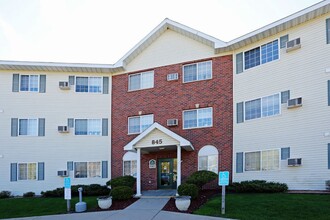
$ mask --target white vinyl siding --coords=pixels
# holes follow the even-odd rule
[[[189,82],[204,80],[211,79],[212,77],[212,62],[210,61],[205,61],[207,62],[202,62],[183,66],[183,81],[184,83]]]

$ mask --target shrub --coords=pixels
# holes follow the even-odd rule
[[[27,192],[23,194],[23,197],[34,197],[35,195],[35,193],[33,192]]]
[[[133,189],[131,187],[127,186],[118,186],[112,189],[110,194],[114,200],[126,200],[132,198],[133,194]]]
[[[9,191],[1,191],[0,194],[0,199],[10,198],[11,196],[11,192]]]
[[[272,193],[285,192],[289,189],[288,188],[287,184],[283,183],[273,182],[267,182],[264,180],[254,180],[250,181],[243,181],[239,183],[235,182],[230,185],[229,190],[234,192],[247,193]]]
[[[194,172],[192,175],[191,174],[188,178],[186,182],[187,183],[194,184],[198,186],[201,189],[203,185],[212,181],[213,180],[217,179],[218,175],[211,171],[202,170]]]
[[[199,188],[195,184],[183,183],[185,184],[181,184],[178,188],[178,194],[181,196],[191,196],[191,199],[196,199],[198,196],[199,192]]]
[[[89,185],[75,185],[71,186],[71,187],[72,196],[77,196],[79,195],[78,188],[81,187],[83,188],[83,195],[86,196],[101,196],[108,195],[110,191],[106,185],[102,186],[98,184],[93,184]],[[41,192],[41,195],[44,197],[63,197],[64,195],[64,188],[62,187],[58,188],[56,188],[56,189],[43,192]]]
[[[112,188],[114,188],[120,186],[127,186],[131,188],[133,188],[135,184],[136,180],[136,178],[131,176],[123,176],[115,178],[114,178],[106,182],[106,184]]]

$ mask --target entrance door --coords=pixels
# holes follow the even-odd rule
[[[177,163],[176,165],[177,159],[175,158],[170,158],[166,159],[159,159],[158,162],[158,188],[161,189],[175,189],[176,187],[177,171],[176,173],[177,167]]]

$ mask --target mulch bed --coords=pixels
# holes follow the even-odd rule
[[[205,203],[211,198],[219,194],[221,194],[221,190],[201,190],[197,199],[191,200],[191,203],[187,211],[179,211],[176,207],[174,198],[171,198],[168,203],[164,206],[162,210],[164,211],[168,211],[186,213],[192,213],[200,207]]]

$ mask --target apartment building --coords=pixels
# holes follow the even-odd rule
[[[233,180],[238,181],[260,179],[288,183],[289,189],[302,190],[325,190],[325,181],[330,179],[330,84],[330,1],[323,1],[319,3],[273,23],[236,40],[243,43],[233,51],[234,61],[234,124],[233,149],[234,153],[233,174]],[[249,43],[243,44],[247,39]]]
[[[215,54],[215,46],[224,45],[222,41],[201,33],[184,25],[166,19],[158,26],[122,59],[126,63],[125,71],[113,74],[112,101],[112,177],[130,175],[137,177],[137,195],[141,195],[142,190],[169,189],[175,189],[193,172],[199,170],[210,170],[216,173],[221,170],[231,170],[232,156],[232,54],[219,56]]]
[[[63,186],[63,176],[71,177],[72,184],[104,183],[111,178],[124,175],[131,175],[137,178],[136,192],[139,197],[144,190],[159,189],[175,189],[195,170],[230,171],[232,180],[236,182],[255,179],[288,183],[289,189],[312,190],[325,190],[325,180],[330,180],[330,0],[326,0],[229,42],[225,42],[166,18],[121,59],[113,65],[53,63],[10,61],[0,61],[0,174],[2,178],[0,190],[8,190],[16,194],[33,191],[38,194],[42,191]]]
[[[71,177],[71,184],[87,184],[96,183],[103,184],[110,176],[110,131],[111,79],[108,68],[101,65],[83,65],[56,63],[42,63],[30,62],[2,61],[0,65],[0,141],[0,170],[1,176],[0,191],[5,190],[11,191],[15,195],[20,195],[26,192],[32,191],[39,195],[41,191],[48,190],[63,186],[63,177]]]

